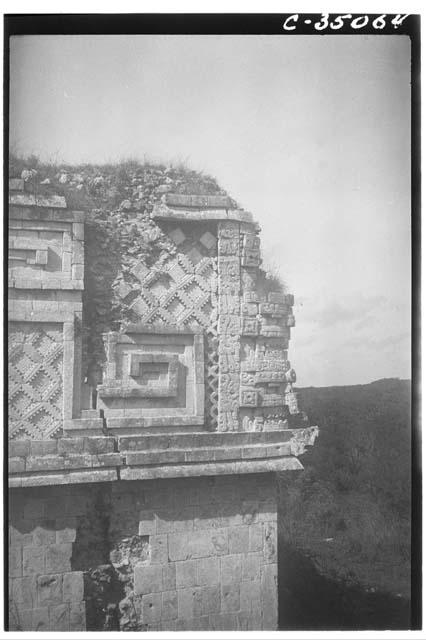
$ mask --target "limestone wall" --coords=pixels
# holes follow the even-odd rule
[[[275,473],[303,468],[298,458],[318,434],[298,407],[293,387],[295,376],[287,357],[294,297],[266,284],[261,264],[259,229],[250,215],[224,195],[187,195],[168,191],[146,213],[132,199],[121,202],[118,219],[105,210],[84,213],[68,208],[63,196],[30,192],[22,179],[12,179],[9,196],[9,392],[10,577],[9,604],[11,630],[187,630],[276,629],[277,619],[277,574]],[[101,265],[111,263],[103,278]],[[90,188],[101,185],[96,177]]]
[[[9,330],[8,358],[9,374],[9,438],[48,439],[62,434],[64,420],[71,419],[80,409],[82,296],[84,269],[84,234],[83,213],[67,210],[65,199],[57,196],[37,197],[23,191],[23,180],[12,180],[10,185],[8,290],[9,306],[8,314]]]
[[[157,339],[156,353],[167,349],[170,358],[177,335],[187,328],[188,332],[202,333],[204,342],[204,370],[187,364],[188,377],[204,387],[204,397],[191,423],[213,431],[262,431],[304,425],[304,416],[299,411],[292,386],[296,378],[288,358],[288,343],[294,320],[292,313],[293,296],[277,291],[265,291],[262,281],[259,229],[248,212],[231,208],[227,196],[189,196],[166,194],[161,205],[155,206],[151,216],[169,242],[169,248],[148,268],[142,256],[136,260],[117,288],[117,294],[133,314],[133,323],[122,323],[122,330],[139,349],[152,351],[155,347],[144,346],[144,339],[136,340],[134,333],[170,334],[168,348]],[[136,403],[135,396],[142,393],[142,387],[133,374],[126,378],[123,356],[109,346],[119,339],[116,333],[104,335],[107,362],[98,392],[104,396],[107,388],[113,389],[133,387],[133,398],[125,401],[120,415],[119,393],[115,391],[114,400],[100,400],[108,424],[117,426],[115,417],[131,416]],[[149,406],[165,417],[163,423],[173,424],[172,412],[164,408],[175,406],[174,413],[179,416],[179,402],[144,400],[146,409],[143,413],[149,419]],[[187,389],[188,405],[195,395]],[[123,427],[131,427],[131,422],[122,420]]]
[[[277,622],[277,555],[275,481],[271,474],[256,476],[125,482],[103,484],[19,490],[15,492],[11,505],[10,528],[10,622],[12,630],[62,631],[95,630],[228,630],[275,629]]]
[[[9,263],[10,408],[12,413],[9,425],[10,437],[51,438],[62,434],[63,429],[98,434],[105,427],[117,428],[117,417],[124,429],[132,428],[131,418],[139,418],[138,425],[152,426],[152,413],[157,414],[159,427],[190,426],[216,431],[258,431],[301,426],[305,423],[292,388],[296,376],[288,360],[288,342],[294,321],[291,310],[294,297],[277,291],[265,292],[261,282],[259,229],[248,212],[233,208],[228,196],[189,196],[166,193],[161,204],[153,206],[150,221],[150,245],[161,247],[157,254],[148,248],[145,235],[124,254],[111,287],[115,301],[99,299],[90,279],[86,283],[84,310],[82,300],[85,251],[85,214],[69,210],[63,197],[53,195],[40,197],[24,191],[24,180],[13,179],[10,186]],[[93,304],[106,306],[107,332],[96,337],[104,340],[103,356],[99,361],[97,345],[84,339],[91,330]],[[171,361],[176,362],[176,389],[166,385],[159,389],[161,375],[170,376]],[[184,358],[179,356],[184,332],[194,335]],[[102,366],[102,378],[94,373],[93,361]],[[86,272],[91,273],[90,253]],[[156,365],[146,359],[156,357]],[[126,342],[134,346],[121,347]]]

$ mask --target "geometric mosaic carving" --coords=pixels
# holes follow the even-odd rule
[[[108,385],[102,385],[101,389],[98,393],[104,397],[118,397],[163,398],[178,396],[178,390],[179,359],[177,355],[172,353],[130,353],[129,358],[130,370],[128,380],[130,379],[137,383],[138,386],[126,384],[123,380],[118,381],[114,380],[110,381]]]
[[[195,266],[185,254],[179,254],[156,270],[152,269],[141,281],[141,289],[137,298],[130,308],[134,311],[143,324],[183,324],[193,329],[209,326],[213,310],[212,290],[215,280],[215,274],[214,261],[208,257],[202,258]]]
[[[63,325],[55,323],[11,322],[9,326],[8,354],[9,370],[9,438],[45,439],[52,437],[62,429],[63,411]]]
[[[176,254],[149,270],[138,262],[132,270],[133,277],[139,281],[134,287],[131,293],[133,300],[129,306],[142,324],[183,324],[193,329],[200,328],[207,329],[216,318],[217,298],[217,263],[215,258],[217,241],[215,234],[204,225],[171,225],[165,231],[176,246]]]
[[[205,385],[206,389],[205,406],[206,428],[212,431],[217,431],[218,419],[218,407],[219,385],[219,356],[217,326],[217,321],[215,325],[210,327],[206,333],[206,346],[205,351],[206,355],[205,370]]]
[[[218,366],[217,330],[218,314],[217,279],[217,224],[197,224],[192,222],[191,224],[163,223],[162,228],[176,247],[176,254],[148,270],[142,263],[136,263],[131,272],[135,281],[131,290],[125,292],[131,300],[129,307],[139,322],[156,326],[164,324],[169,325],[184,325],[193,330],[203,328],[206,336],[205,353],[205,374],[206,386],[205,407],[207,427],[212,430],[217,429],[218,401]]]
[[[102,384],[97,386],[98,400],[98,408],[103,410],[110,426],[114,424],[114,418],[118,419],[120,424],[113,427],[123,429],[145,427],[181,427],[202,425],[204,421],[204,336],[199,329],[196,333],[183,328],[175,333],[175,327],[155,327],[139,325],[128,325],[125,332],[111,332],[104,334],[107,358]]]

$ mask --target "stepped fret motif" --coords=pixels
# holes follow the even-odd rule
[[[176,246],[176,254],[170,257],[164,262],[158,262],[150,271],[140,262],[134,265],[131,272],[137,283],[133,283],[133,287],[121,285],[117,292],[128,305],[140,323],[154,325],[185,325],[192,329],[203,328],[205,332],[205,379],[206,383],[205,400],[205,414],[207,427],[212,430],[217,430],[218,402],[218,352],[217,235],[216,225],[196,224],[173,224],[164,224],[164,230]]]

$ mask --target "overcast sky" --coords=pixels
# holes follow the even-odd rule
[[[410,377],[410,248],[410,39],[405,36],[44,36],[12,38],[11,50],[11,92],[10,131],[12,147],[25,154],[36,153],[42,158],[71,162],[103,162],[135,157],[164,161],[185,160],[190,167],[210,173],[259,221],[265,264],[277,270],[295,296],[296,327],[291,331],[290,356],[300,386],[366,383],[382,377]]]

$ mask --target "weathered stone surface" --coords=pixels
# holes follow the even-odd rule
[[[221,605],[220,589],[218,585],[213,586],[206,586],[195,589],[193,593],[194,600],[193,607],[194,617],[198,618],[207,615],[219,612]]]
[[[220,582],[220,561],[219,557],[208,557],[196,560],[197,566],[197,580],[196,584],[201,586],[206,585],[218,583]]]
[[[162,620],[176,620],[178,616],[178,604],[177,593],[176,589],[171,591],[164,591],[162,594]]]
[[[27,193],[11,193],[9,196],[9,204],[15,206],[26,207],[30,206],[52,208],[56,207],[61,208],[66,208],[66,203],[65,198],[56,195],[46,196],[35,195]]]
[[[48,575],[42,575],[37,577],[36,585],[37,593],[37,601],[39,605],[49,605],[62,603],[63,597],[63,585],[62,576],[59,574],[50,574]]]
[[[174,207],[180,207],[187,208],[185,207],[198,208],[222,208],[226,209],[230,208],[231,202],[228,196],[219,196],[187,195],[168,193],[164,197],[164,202],[168,205]]]
[[[12,178],[10,179],[9,180],[9,190],[12,191],[22,191],[24,188],[24,180],[22,179],[16,178]]]
[[[186,560],[184,561],[180,561],[176,563],[176,584],[177,588],[183,588],[196,586],[198,584],[197,571],[197,560]]]
[[[261,475],[256,481],[247,476],[202,481],[198,478],[173,481],[136,482],[128,485],[128,489],[118,487],[114,494],[127,500],[107,500],[108,490],[72,487],[43,488],[32,511],[23,504],[19,512],[37,518],[38,513],[55,521],[40,520],[33,537],[35,543],[25,553],[25,576],[13,579],[19,580],[13,588],[14,598],[21,614],[33,601],[39,609],[55,607],[50,623],[61,629],[77,630],[85,627],[83,572],[85,567],[91,567],[103,557],[92,544],[84,551],[88,536],[98,536],[99,526],[109,528],[108,539],[114,541],[114,567],[124,573],[129,597],[134,598],[133,618],[129,618],[124,604],[119,607],[122,624],[167,625],[160,628],[191,630],[205,626],[207,616],[208,628],[231,620],[225,617],[212,622],[210,617],[232,614],[232,624],[239,625],[238,615],[251,605],[254,616],[263,610],[256,590],[266,563],[275,563],[269,553],[268,536],[276,521],[276,508],[273,500],[265,501],[265,495],[271,496],[272,477]],[[36,531],[70,531],[86,518],[90,529],[80,528],[77,537],[71,536],[68,544],[55,543],[39,535]],[[129,535],[142,521],[159,523],[168,533],[157,533],[151,529],[144,535]],[[250,541],[253,545],[259,527],[262,532],[260,536],[260,551],[250,551]],[[72,571],[68,562],[73,543],[73,563],[80,563],[80,571]],[[90,598],[87,604],[89,625],[93,615]],[[250,581],[254,583],[251,598],[245,583]],[[142,554],[139,542],[150,549]],[[65,509],[69,515],[66,519],[61,515]],[[31,567],[26,563],[30,558],[33,563]],[[98,575],[106,575],[104,568]],[[159,542],[160,551],[154,551]]]
[[[277,565],[273,563],[262,566],[261,585],[261,595],[263,618],[263,628],[267,630],[274,630],[277,626],[277,614],[278,616],[277,601],[278,592],[277,585]]]
[[[146,594],[160,592],[163,590],[163,574],[161,565],[151,566],[142,563],[136,565],[134,571],[134,589],[136,594]]]
[[[83,572],[71,572],[63,574],[63,597],[64,601],[73,602],[81,602],[84,597],[84,589]]]
[[[69,613],[70,616],[69,621],[69,631],[86,631],[86,617],[85,602],[70,602]]]
[[[62,544],[52,544],[47,547],[45,557],[45,568],[46,572],[52,573],[61,571],[62,572],[70,571],[71,567],[72,543],[64,543]]]
[[[148,624],[158,622],[160,622],[162,617],[162,602],[163,594],[159,593],[151,593],[148,595],[142,595],[142,620],[144,624]]]
[[[141,214],[146,191],[135,175],[135,185],[117,199],[119,211],[91,228],[82,212],[69,211],[59,198],[22,192],[19,179],[11,186],[10,289],[12,407],[10,461],[11,484],[24,502],[11,533],[10,571],[13,597],[24,629],[66,631],[90,629],[95,618],[104,630],[275,629],[277,621],[276,584],[276,508],[265,474],[302,468],[296,457],[315,441],[316,431],[288,429],[288,425],[305,425],[292,385],[296,377],[286,357],[290,328],[294,324],[292,296],[262,290],[260,242],[250,214],[234,208],[228,197],[174,195],[170,181],[155,186],[157,195],[166,194],[154,212]],[[85,314],[92,327],[81,326],[85,251],[89,261],[89,295],[85,294]],[[84,176],[74,177],[67,169],[58,178],[59,183],[85,185]],[[103,177],[90,178],[93,193],[107,188]],[[98,256],[93,254],[96,233],[104,244]],[[99,282],[107,282],[108,296],[99,296]],[[97,368],[106,355],[103,385]],[[91,337],[82,349],[81,335]],[[101,590],[103,606],[95,604]],[[96,583],[97,595],[89,591]],[[101,333],[106,341],[100,349]]]

